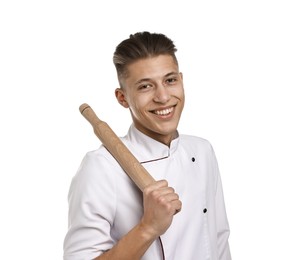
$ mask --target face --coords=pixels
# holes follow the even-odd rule
[[[129,108],[131,113],[134,124],[138,130],[158,141],[168,145],[170,144],[171,140],[175,138],[177,134],[177,128],[184,105],[184,93],[182,75],[178,70],[178,66],[170,55],[160,55],[155,57],[138,60],[127,67],[127,76],[121,80],[123,88],[116,89],[115,94],[119,103],[126,108]]]

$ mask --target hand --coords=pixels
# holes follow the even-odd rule
[[[154,183],[146,187],[143,192],[144,208],[144,214],[142,218],[141,223],[152,235],[157,237],[163,234],[168,229],[172,222],[174,214],[180,211],[182,204],[179,198],[178,194],[176,194],[173,188],[168,186],[167,180],[161,180]]]

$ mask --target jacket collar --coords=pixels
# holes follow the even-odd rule
[[[123,139],[125,140],[126,144],[130,150],[140,163],[144,163],[153,161],[167,158],[174,153],[177,149],[179,141],[179,136],[171,141],[170,147],[162,143],[157,141],[146,135],[141,132],[132,124],[129,129],[128,133]]]

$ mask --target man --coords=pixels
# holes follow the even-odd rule
[[[102,145],[98,150],[87,153],[72,183],[69,194],[69,229],[64,242],[64,260],[105,259],[133,260],[137,259],[152,260],[160,259],[177,260],[231,260],[228,243],[229,229],[226,215],[221,182],[216,159],[212,148],[208,141],[197,137],[178,134],[177,128],[184,105],[183,77],[179,70],[178,63],[175,55],[176,49],[172,41],[164,35],[146,32],[133,34],[117,46],[113,59],[116,67],[120,87],[115,92],[118,102],[130,111],[133,122],[128,133],[122,140],[140,162],[157,181],[147,187],[141,192],[127,176],[116,161]]]

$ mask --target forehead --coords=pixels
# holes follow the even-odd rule
[[[126,81],[132,80],[136,81],[141,79],[144,78],[156,79],[173,72],[173,73],[177,73],[178,71],[178,66],[171,55],[160,55],[158,56],[141,59],[138,60],[134,62],[127,66],[127,74],[125,78]]]

